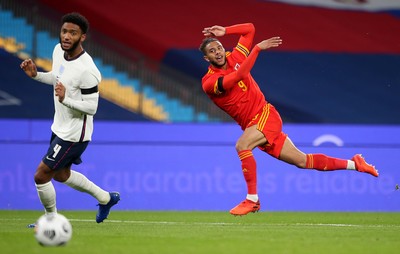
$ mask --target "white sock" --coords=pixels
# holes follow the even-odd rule
[[[355,163],[354,161],[350,160],[348,160],[347,167],[347,169],[356,170]]]
[[[253,202],[257,202],[258,200],[258,194],[247,194],[246,199],[253,201]]]
[[[110,201],[110,197],[109,193],[105,191],[98,186],[92,182],[85,176],[77,171],[71,170],[71,174],[70,177],[63,183],[75,189],[76,190],[87,193],[91,195],[95,198],[97,199],[100,204],[106,204]]]
[[[56,194],[55,189],[51,181],[48,182],[44,184],[36,184],[36,187],[39,198],[41,202],[45,209],[45,214],[57,213],[56,204]]]

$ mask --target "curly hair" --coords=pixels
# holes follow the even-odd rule
[[[206,54],[206,53],[205,49],[208,44],[215,41],[219,41],[219,40],[213,37],[207,37],[206,39],[205,37],[199,47],[199,49],[205,56]]]
[[[72,12],[72,13],[65,14],[62,18],[62,24],[67,23],[72,23],[79,26],[82,31],[83,34],[86,34],[89,29],[89,23],[87,19],[82,15],[81,14],[76,12]]]

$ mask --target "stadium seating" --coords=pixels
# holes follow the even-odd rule
[[[399,34],[392,32],[400,29],[399,11],[393,10],[378,12],[334,10],[281,4],[273,1],[237,1],[221,0],[225,15],[219,15],[210,21],[205,15],[202,7],[207,6],[208,1],[193,2],[191,6],[182,5],[180,0],[163,2],[145,1],[138,5],[134,2],[126,0],[122,1],[118,5],[106,2],[94,5],[89,1],[70,0],[68,7],[49,0],[38,1],[57,11],[64,12],[78,10],[90,18],[92,27],[130,47],[137,49],[149,57],[199,80],[206,71],[207,66],[197,48],[201,38],[201,29],[205,26],[215,24],[227,25],[242,22],[253,22],[257,29],[255,41],[259,41],[267,36],[280,35],[284,40],[284,44],[278,49],[261,53],[252,71],[268,100],[276,105],[286,122],[322,123],[396,124],[400,123],[400,111],[392,109],[400,108],[400,102],[396,95],[400,93],[400,74],[397,69],[400,64]],[[211,120],[207,114],[191,110],[177,110],[186,107],[179,98],[171,99],[168,94],[153,88],[152,93],[146,93],[150,100],[149,105],[155,105],[155,112],[160,112],[160,119],[168,119],[174,121],[179,119]],[[118,85],[132,87],[133,92],[140,92],[153,84],[127,78],[125,74],[112,70],[111,66],[99,64],[109,78],[116,79]],[[234,37],[224,38],[224,43],[231,48],[235,43]],[[15,45],[14,50],[18,50],[22,45],[16,40],[14,44],[2,41],[8,45]],[[239,15],[228,15],[239,11],[239,6],[247,9]],[[182,14],[190,12],[191,19]],[[189,115],[182,116],[182,112]],[[176,27],[180,29],[167,29]]]
[[[179,99],[172,99],[164,92],[154,90],[150,84],[142,84],[139,79],[130,78],[127,73],[115,70],[113,66],[105,63],[98,57],[93,59],[102,73],[103,81],[100,90],[102,97],[119,106],[135,112],[139,112],[139,107],[146,118],[158,121],[171,122],[194,121],[196,113],[192,106],[181,103]],[[2,24],[0,32],[0,47],[11,53],[17,53],[23,56],[30,56],[34,53],[32,47],[33,41],[33,26],[28,24],[24,18],[15,17],[11,11],[0,9],[0,19]],[[47,71],[51,69],[51,56],[54,45],[58,43],[58,39],[53,37],[48,31],[36,31],[36,37],[37,41],[36,62],[38,66]],[[197,121],[208,121],[209,119],[206,113],[201,113]],[[140,96],[143,104],[139,106]]]

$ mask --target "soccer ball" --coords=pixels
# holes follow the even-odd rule
[[[66,244],[71,239],[72,235],[72,227],[69,221],[66,217],[61,214],[55,214],[47,215],[43,215],[37,220],[35,228],[35,237],[39,244],[43,246],[62,246]]]

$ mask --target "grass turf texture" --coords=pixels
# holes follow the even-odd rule
[[[216,253],[220,254],[247,253],[322,253],[326,254],[331,253],[398,253],[400,246],[400,213],[343,213],[321,212],[317,213],[295,212],[261,212],[241,217],[235,217],[226,212],[184,212],[126,211],[112,211],[108,220],[100,224],[95,223],[95,211],[58,211],[70,219],[73,229],[73,235],[71,241],[64,247],[42,247],[35,241],[33,229],[26,228],[27,224],[34,222],[42,213],[38,211],[12,211],[2,210],[0,214],[0,247],[1,253],[72,253],[76,254],[83,253],[87,254],[94,253],[186,253]]]

